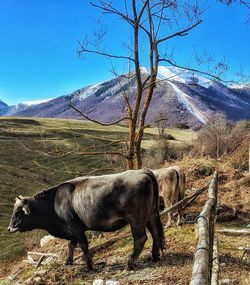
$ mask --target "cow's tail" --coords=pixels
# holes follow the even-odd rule
[[[185,198],[185,190],[186,178],[185,173],[182,172],[182,178],[180,184],[180,191],[181,195],[180,193],[181,196],[181,200]]]
[[[177,188],[178,194],[178,201],[177,201],[178,203],[181,199],[182,201],[181,186],[181,179],[180,175],[179,168],[175,168],[175,170],[174,168],[175,172],[177,180],[177,181],[176,185],[178,189]]]
[[[156,216],[156,223],[159,241],[160,243],[160,248],[163,255],[163,251],[165,246],[165,238],[164,233],[163,226],[161,222],[160,215],[160,204],[159,193],[158,184],[157,180],[155,176],[151,170],[147,168],[143,168],[143,172],[148,175],[153,183],[154,196]]]
[[[185,197],[185,174],[179,168],[175,168],[176,173],[177,177],[178,197],[178,202],[184,199]],[[178,208],[178,218],[177,225],[181,224],[182,223],[183,213],[183,205],[179,205]]]
[[[175,170],[177,178],[178,195],[178,202],[185,198],[184,195],[185,197],[185,190],[184,192],[185,184],[185,174],[178,168],[175,169]]]

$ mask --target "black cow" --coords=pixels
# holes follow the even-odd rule
[[[18,231],[22,232],[32,230],[37,228],[46,230],[52,235],[61,238],[70,240],[69,245],[69,254],[65,264],[73,264],[73,253],[77,244],[79,244],[84,254],[87,267],[90,271],[92,268],[92,260],[88,250],[88,242],[85,233],[88,230],[103,231],[108,232],[118,230],[128,224],[130,225],[134,241],[134,250],[128,261],[128,268],[133,269],[147,239],[146,227],[153,237],[152,260],[159,260],[160,254],[160,249],[163,250],[164,242],[163,228],[159,216],[159,200],[158,185],[154,174],[148,169],[143,169],[138,171],[132,170],[117,174],[98,176],[81,177],[68,181],[50,189],[39,193],[32,197],[17,197],[10,223],[8,230],[12,232]]]

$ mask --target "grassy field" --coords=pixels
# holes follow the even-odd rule
[[[17,234],[11,235],[6,232],[15,197],[18,195],[30,195],[50,187],[65,180],[79,176],[93,173],[96,174],[111,173],[123,168],[122,158],[118,157],[114,160],[107,155],[81,155],[82,152],[107,151],[114,151],[123,146],[114,144],[126,138],[127,134],[126,128],[120,126],[104,127],[85,121],[73,120],[51,119],[9,118],[2,117],[0,123],[0,222],[0,263],[13,258],[22,253],[27,245],[32,246],[36,239],[36,235],[32,234],[32,239],[29,234],[27,238],[27,243],[23,242],[24,235]],[[150,148],[158,138],[157,133],[157,129],[148,129],[143,142],[144,148]],[[167,130],[179,139],[184,141],[190,138],[189,132],[172,130]]]

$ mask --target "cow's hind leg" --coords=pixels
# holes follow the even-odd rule
[[[130,224],[133,237],[134,241],[134,247],[133,252],[130,257],[128,261],[128,269],[131,270],[135,269],[136,265],[136,263],[141,252],[147,239],[146,230],[145,225],[142,225],[139,223],[132,222],[134,223]]]
[[[181,213],[179,209],[178,207],[178,209],[177,212],[178,210],[177,215],[177,223],[176,221],[177,226],[181,225]]]
[[[179,206],[178,209],[177,223],[177,227],[178,226],[183,224],[183,213],[182,206]]]
[[[172,218],[172,211],[169,211],[167,215],[168,217],[166,227],[167,228],[171,226]],[[165,198],[163,198],[164,202],[165,209],[170,208],[172,205],[171,201],[169,199]]]
[[[73,259],[74,251],[77,245],[77,241],[75,240],[71,240],[70,242],[69,240],[68,247],[69,251],[68,256],[66,260],[65,265],[73,265]]]
[[[152,260],[155,261],[159,261],[160,259],[161,238],[161,233],[159,233],[159,230],[157,226],[158,222],[158,219],[157,214],[152,215],[152,216],[147,224],[147,228],[149,231],[151,235],[153,240],[152,253]]]

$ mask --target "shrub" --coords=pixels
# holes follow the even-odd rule
[[[198,175],[201,176],[210,176],[213,172],[213,171],[212,167],[208,166],[204,166],[206,165],[199,167],[198,170]]]

